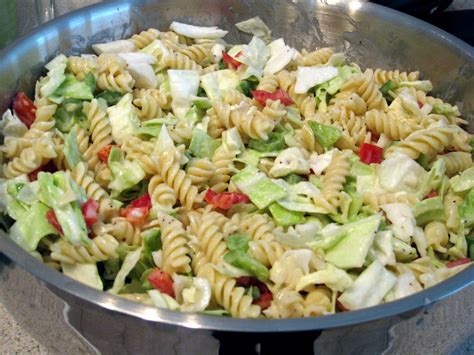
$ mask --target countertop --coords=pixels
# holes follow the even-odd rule
[[[457,355],[474,353],[474,287],[470,287],[442,301],[436,303],[423,313],[394,325],[389,332],[389,346],[384,353],[391,354],[448,354]],[[28,353],[37,354],[48,354],[47,350],[36,340],[23,330],[0,302],[0,354]],[[360,341],[360,334],[364,331],[363,326],[340,330],[325,331],[315,343],[315,349],[322,353],[342,353],[353,352],[355,348],[332,342],[334,332],[346,332],[347,344],[355,344],[350,340]],[[26,13],[36,13],[37,16],[18,17],[17,26],[17,36],[26,33],[43,21],[47,20],[52,14],[47,11],[37,13],[32,0],[17,0],[17,8],[19,13],[29,9]],[[94,0],[62,0],[56,2],[55,11],[56,16],[63,14],[74,9],[98,2]],[[472,8],[472,0],[456,0],[452,8]],[[50,4],[52,0],[36,0],[36,3]]]

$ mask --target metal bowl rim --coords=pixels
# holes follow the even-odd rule
[[[54,290],[55,288],[110,311],[122,313],[148,321],[183,327],[211,330],[238,332],[283,332],[319,330],[353,325],[376,320],[387,317],[394,316],[425,307],[463,289],[474,283],[474,270],[473,266],[437,285],[402,299],[384,304],[360,310],[312,318],[272,320],[268,319],[242,319],[176,312],[163,309],[159,309],[133,302],[111,294],[88,287],[52,269],[35,259],[9,239],[4,232],[0,232],[0,251],[6,255],[16,264],[34,275]],[[28,46],[31,42],[41,38],[51,29],[60,28],[72,19],[79,19],[97,10],[110,10],[114,7],[133,4],[133,0],[111,2],[94,4],[74,11],[40,26],[33,31],[23,36],[0,52],[0,70],[7,63],[7,59],[14,58],[23,46]],[[429,24],[410,16],[388,8],[372,3],[361,3],[365,11],[377,13],[381,17],[392,18],[416,28],[428,31],[441,38],[474,59],[474,48],[448,33]],[[346,7],[345,1],[340,0],[335,6]]]

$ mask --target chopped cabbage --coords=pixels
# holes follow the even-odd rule
[[[206,74],[201,76],[201,85],[204,90],[211,101],[215,101],[220,99],[224,92],[235,89],[239,84],[239,78],[235,71],[229,69],[225,69]]]
[[[303,153],[299,148],[295,147],[291,147],[281,151],[275,160],[274,164],[270,170],[269,173],[270,176],[276,178],[280,177],[285,176],[291,173],[302,174],[309,174],[310,168],[308,162]]]
[[[99,55],[103,53],[121,53],[132,52],[136,49],[134,44],[132,41],[126,40],[115,40],[117,41],[106,42],[108,43],[93,44],[92,47],[95,52]]]
[[[70,264],[61,262],[61,267],[62,271],[65,275],[70,277],[86,285],[99,290],[103,290],[103,284],[101,279],[99,275],[97,266],[95,263],[81,264],[82,263]]]
[[[413,193],[418,192],[428,179],[428,174],[423,167],[422,167],[414,160],[402,153],[397,153],[385,160],[380,164],[379,175],[380,185],[389,192],[399,192],[403,191]]]
[[[238,61],[239,61],[247,65],[246,69],[241,75],[240,79],[242,80],[254,76],[258,78],[262,78],[264,67],[270,55],[269,50],[263,41],[259,38],[254,36],[248,45],[244,45],[242,48],[242,55],[238,57]]]
[[[115,278],[112,288],[107,291],[113,294],[118,294],[125,285],[126,278],[129,274],[134,268],[140,259],[142,253],[142,249],[141,247],[137,249],[128,253],[127,254],[118,273]]]
[[[402,203],[393,203],[380,206],[382,210],[386,213],[388,219],[392,224],[392,228],[395,237],[407,243],[410,243],[410,238],[415,234],[416,221],[411,208],[408,204]]]
[[[376,260],[367,268],[363,271],[348,289],[347,288],[338,299],[344,307],[350,310],[355,310],[372,306],[374,306],[382,302],[386,294],[394,287],[397,282],[397,277],[392,273],[384,268],[383,264]]]
[[[194,70],[168,70],[169,82],[172,99],[172,106],[174,114],[179,118],[184,118],[192,103],[192,96],[196,96],[198,91],[200,81],[198,72]]]
[[[307,249],[299,249],[295,250],[289,250],[285,251],[282,255],[273,265],[270,271],[270,280],[276,284],[282,284],[291,278],[292,274],[298,269],[305,275],[309,273],[309,267],[312,256],[312,251]]]
[[[333,264],[328,263],[326,269],[320,270],[301,277],[298,281],[296,285],[296,290],[300,291],[311,285],[324,284],[328,287],[334,291],[342,292],[351,286],[353,282],[352,278],[347,274],[347,272],[332,265]]]
[[[21,137],[29,130],[26,126],[17,116],[14,111],[6,110],[2,116],[2,121],[1,119],[0,126],[2,131],[2,135],[4,138],[9,137]]]
[[[472,265],[472,262],[463,264],[450,268],[446,267],[440,268],[430,273],[421,274],[419,278],[425,288],[431,287],[447,279],[460,272],[468,267]]]
[[[264,68],[264,75],[271,75],[276,73],[280,71],[284,68],[294,59],[296,54],[298,53],[295,48],[285,45],[283,38],[279,38],[281,39],[276,40],[269,44],[270,52],[270,57]]]
[[[214,26],[211,27],[197,26],[181,23],[173,21],[170,26],[170,30],[172,30],[179,34],[190,38],[199,39],[212,39],[221,38],[225,36],[228,32],[220,29],[218,27]]]
[[[128,138],[129,138],[135,134],[139,127],[140,123],[136,113],[136,108],[134,107],[132,102],[133,98],[132,94],[129,93],[124,95],[116,105],[107,108],[107,112],[112,129],[112,135],[116,143],[121,144],[126,142]]]
[[[338,76],[339,72],[338,68],[332,66],[312,67],[304,67],[300,66],[298,68],[296,85],[295,86],[295,93],[299,94],[303,94],[307,92],[310,88],[324,83]]]
[[[263,21],[260,17],[256,16],[247,20],[236,23],[235,26],[241,31],[246,33],[251,34],[262,39],[267,43],[271,41],[271,31],[268,27]]]

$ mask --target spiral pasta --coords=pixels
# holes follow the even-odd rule
[[[419,79],[419,72],[417,71],[408,73],[397,70],[388,70],[376,69],[374,72],[374,80],[378,85],[382,85],[389,80],[393,82],[398,85],[401,81],[415,81]]]
[[[122,148],[126,153],[128,159],[138,161],[142,168],[146,173],[150,175],[154,175],[158,173],[157,167],[153,161],[151,160],[151,156],[154,149],[155,141],[144,141],[136,137],[131,137],[123,144]]]
[[[196,44],[187,47],[179,48],[178,52],[186,56],[198,64],[201,65],[211,62],[211,57],[212,55],[211,50],[214,45],[215,44],[211,42],[206,42],[208,43]]]
[[[277,75],[271,74],[273,75],[264,75],[260,81],[257,87],[257,90],[261,90],[269,92],[273,92],[276,91],[280,84],[279,85],[279,80]]]
[[[161,35],[159,30],[153,28],[149,28],[148,30],[142,31],[138,34],[134,34],[129,40],[130,41],[134,44],[135,48],[140,49],[142,49],[150,44]]]
[[[72,56],[68,58],[67,69],[76,76],[77,80],[84,80],[88,73],[92,73],[97,78],[98,65],[96,57],[88,56],[87,57],[81,56],[80,57],[76,56]]]
[[[158,164],[159,168],[159,172],[164,182],[175,190],[179,200],[182,206],[189,211],[191,210],[194,203],[199,202],[200,198],[198,195],[198,190],[196,186],[193,186],[190,178],[184,170],[180,169],[179,162],[179,154],[177,151],[169,150],[156,157],[156,156],[153,157]]]
[[[323,48],[310,52],[306,51],[304,48],[301,53],[302,57],[298,62],[299,65],[307,66],[311,66],[324,64],[328,62],[329,58],[334,54],[333,48]]]
[[[324,177],[321,192],[321,197],[315,198],[314,203],[318,206],[320,206],[325,209],[330,213],[335,213],[340,203],[340,195],[347,176],[349,173],[350,165],[348,161],[348,152],[346,151],[342,152],[336,151],[333,156],[333,157]]]
[[[157,220],[161,229],[161,234],[163,257],[163,270],[169,273],[177,272],[184,273],[191,271],[190,263],[189,250],[187,246],[188,242],[185,231],[182,225],[179,221],[172,217],[162,213],[158,213]]]
[[[365,73],[361,73],[353,74],[349,80],[341,87],[341,92],[352,92],[356,93],[365,100],[368,110],[376,109],[385,110],[387,109],[387,103],[375,83],[374,79],[374,75],[372,70],[368,69]]]
[[[393,140],[401,140],[406,138],[412,133],[417,130],[418,127],[408,122],[396,119],[396,117],[390,112],[386,113],[382,111],[378,110],[371,110],[366,113],[365,118],[365,122],[370,130],[379,134],[385,134],[389,138]]]
[[[116,252],[119,242],[112,236],[108,234],[103,234],[91,240],[90,245],[86,247],[84,246],[75,246],[64,240],[60,240],[50,246],[51,252],[51,258],[54,260],[71,264],[80,263],[93,263],[100,261],[117,258],[119,256]]]
[[[332,292],[328,288],[323,286],[324,287],[316,287],[307,294],[303,302],[304,307],[303,316],[306,317],[312,317],[319,316],[331,313],[333,308],[332,303]]]
[[[437,157],[438,160],[444,160],[446,168],[446,173],[448,176],[452,176],[462,172],[473,166],[472,158],[471,153],[463,152],[451,152]]]
[[[193,159],[188,163],[186,171],[193,185],[200,187],[207,184],[215,172],[214,166],[210,160],[206,158],[201,158],[199,159]]]
[[[198,276],[206,278],[210,283],[212,287],[213,298],[217,304],[221,306],[230,313],[231,316],[239,318],[256,318],[260,315],[261,311],[260,307],[252,304],[252,297],[245,294],[245,288],[236,286],[236,281],[223,275],[213,268],[210,264],[207,264],[199,271]]]
[[[397,151],[405,154],[413,159],[417,159],[422,154],[428,155],[441,152],[452,143],[453,135],[453,130],[448,127],[438,127],[434,128],[430,128],[416,131],[411,134],[399,143],[393,145],[386,151],[387,157]]]
[[[140,229],[138,228],[132,223],[125,218],[121,217],[112,218],[110,223],[103,225],[100,229],[102,233],[106,233],[111,235],[115,238],[120,242],[124,242],[128,245],[141,245],[142,240],[140,233]]]
[[[446,227],[443,223],[436,221],[432,221],[425,226],[424,231],[425,237],[429,245],[433,246],[433,250],[443,253],[447,251],[446,247],[449,241],[449,236],[448,231]]]
[[[297,292],[293,290],[289,289],[281,289],[275,295],[270,307],[263,312],[267,317],[275,319],[284,318],[294,318],[303,317],[305,309],[304,300],[302,296]]]
[[[281,256],[286,250],[284,246],[279,242],[273,240],[269,240],[261,239],[263,240],[251,241],[249,244],[249,254],[264,265],[269,266],[273,265]]]
[[[150,180],[148,188],[148,192],[151,197],[152,202],[154,206],[159,206],[160,209],[168,212],[172,210],[177,201],[177,198],[175,190],[163,182],[160,175],[154,175]]]
[[[416,203],[420,201],[414,194],[406,193],[392,193],[376,194],[367,192],[362,195],[363,202],[368,205],[372,207],[374,210],[378,211],[382,205],[394,203],[405,203],[410,205],[414,205]]]
[[[132,92],[132,89],[135,82],[129,72],[125,70],[125,63],[121,58],[113,54],[101,54],[98,59],[98,63],[99,67],[98,72],[97,86],[102,90],[107,91],[113,91],[123,93]]]

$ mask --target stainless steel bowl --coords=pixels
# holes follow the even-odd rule
[[[333,46],[346,52],[350,58],[365,67],[402,68],[406,70],[418,70],[433,83],[440,96],[458,105],[470,122],[474,122],[474,52],[472,47],[436,28],[406,15],[372,4],[357,1],[273,0],[196,0],[130,1],[97,4],[77,11],[46,24],[3,51],[0,56],[0,111],[9,107],[14,94],[21,89],[30,93],[45,63],[58,53],[77,54],[90,51],[90,44],[126,37],[148,27],[166,28],[174,20],[204,25],[217,25],[230,31],[229,40],[242,41],[248,40],[233,27],[234,23],[258,15],[270,26],[275,37],[284,37],[291,46],[299,47]],[[367,309],[316,318],[276,320],[244,320],[174,312],[147,307],[87,287],[41,264],[0,233],[0,294],[2,301],[15,317],[39,340],[57,353],[71,353],[97,351],[108,353],[145,352],[210,354],[237,348],[242,354],[259,348],[262,353],[276,352],[287,344],[299,344],[311,349],[321,330],[362,324],[370,330],[371,325],[389,324],[419,312],[433,302],[448,296],[474,283],[474,268],[470,268],[443,283],[404,299]]]

